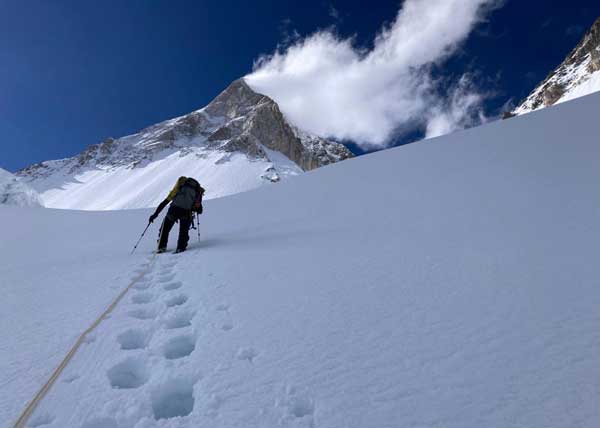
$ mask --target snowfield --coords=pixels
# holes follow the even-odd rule
[[[128,255],[151,211],[75,212],[40,209],[0,208],[2,280],[0,358],[0,419],[10,427],[77,338],[133,278],[143,275],[109,317],[87,339],[28,422],[28,426],[48,428],[301,427],[458,427],[597,427],[600,423],[600,328],[600,266],[597,261],[600,231],[600,148],[596,126],[600,95],[592,95],[521,117],[339,163],[258,190],[206,202],[199,245],[193,233],[189,253],[151,256],[158,225],[154,224],[136,255]]]
[[[301,169],[280,153],[272,152],[277,162],[262,160],[249,160],[246,155],[239,153],[221,153],[204,149],[200,147],[164,154],[162,158],[133,169],[127,166],[122,166],[90,169],[73,177],[58,174],[45,179],[41,179],[35,183],[42,195],[45,205],[52,208],[92,210],[112,210],[145,207],[155,207],[164,199],[179,177],[183,175],[196,177],[207,188],[214,189],[207,198],[216,198],[249,190],[269,183],[263,177],[268,169],[276,167],[279,175],[285,178],[302,173]]]

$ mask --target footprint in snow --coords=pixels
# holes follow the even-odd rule
[[[144,293],[138,293],[132,296],[131,300],[133,304],[145,304],[151,302],[154,298],[153,294],[146,292]]]
[[[178,295],[171,298],[166,301],[166,305],[169,307],[173,307],[182,305],[187,302],[188,298],[186,295],[180,294],[182,295]]]
[[[157,314],[157,313],[156,309],[152,308],[141,308],[129,312],[129,316],[136,319],[143,320],[150,320],[156,318]]]
[[[220,304],[216,306],[215,310],[224,314],[223,317],[225,319],[221,325],[221,329],[224,331],[228,331],[232,330],[234,326],[229,313],[229,305],[225,304]]]
[[[226,321],[221,325],[221,329],[224,331],[231,331],[233,328],[234,327],[232,322],[229,320],[227,321]]]
[[[240,348],[236,354],[236,358],[239,360],[248,360],[251,364],[258,354],[254,349],[250,347],[245,347],[247,348]]]
[[[151,281],[149,280],[139,280],[133,287],[134,289],[139,290],[144,290],[148,289],[151,285]]]
[[[119,343],[122,350],[130,350],[145,349],[150,341],[152,335],[151,332],[138,329],[129,329],[122,333],[117,337],[117,342]]]
[[[170,317],[165,321],[165,329],[178,329],[186,327],[191,326],[191,321],[195,314],[190,311],[181,311],[176,313]]]
[[[96,417],[84,423],[80,428],[118,428],[116,420],[112,418],[105,417],[101,417],[97,418]]]
[[[177,290],[177,289],[181,288],[183,284],[181,282],[177,281],[175,282],[170,282],[163,285],[163,289],[167,291]]]
[[[183,358],[189,356],[194,350],[196,345],[194,337],[190,335],[185,335],[172,338],[165,344],[164,349],[164,354],[163,354],[166,359],[173,360]]]
[[[177,264],[176,260],[171,262],[168,262],[161,264],[161,267],[165,269],[170,269],[174,268]]]
[[[158,279],[160,283],[166,283],[171,281],[175,278],[175,274],[173,273],[168,273],[170,274],[163,275],[159,275]]]
[[[117,389],[133,389],[138,388],[146,383],[150,377],[150,373],[144,361],[140,359],[130,358],[117,364],[107,371],[107,377],[112,388]]]
[[[282,423],[286,420],[307,418],[310,422],[309,425],[312,426],[313,418],[315,410],[315,403],[312,397],[308,393],[297,390],[294,386],[287,386],[282,399],[276,402],[276,406],[285,408],[287,414],[282,419]]]
[[[187,416],[193,411],[195,402],[192,380],[182,378],[180,379],[172,379],[161,385],[159,385],[150,393],[153,415],[156,420],[168,419]]]

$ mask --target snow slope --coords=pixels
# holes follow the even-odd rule
[[[600,422],[600,372],[597,365],[600,352],[600,268],[598,264],[600,152],[595,121],[600,95],[593,95],[518,118],[350,160],[307,173],[274,186],[207,202],[202,220],[202,242],[180,256],[151,256],[156,224],[136,255],[127,256],[150,211],[88,213],[0,208],[2,275],[0,359],[0,420],[12,421],[66,352],[73,339],[138,272],[148,271],[81,349],[30,420],[30,426],[49,428],[252,427],[596,427]]]
[[[593,73],[588,76],[578,85],[572,88],[563,95],[557,102],[558,103],[569,101],[596,92],[600,91],[600,71],[596,71],[598,72]]]
[[[36,191],[35,191],[12,174],[0,167],[0,204],[33,207],[38,207],[42,205],[40,198]]]
[[[156,207],[165,197],[180,176],[192,176],[199,180],[205,188],[209,190],[208,199],[216,198],[249,190],[260,186],[269,181],[265,179],[270,170],[276,170],[279,177],[286,178],[303,172],[297,165],[289,166],[290,161],[282,155],[274,162],[270,160],[249,160],[246,155],[239,153],[221,153],[199,147],[189,149],[184,152],[165,152],[156,160],[135,168],[124,166],[90,168],[74,176],[57,172],[48,177],[35,182],[41,192],[46,206],[65,209],[104,210],[128,209],[143,207]]]

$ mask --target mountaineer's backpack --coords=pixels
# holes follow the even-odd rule
[[[196,180],[190,177],[185,179],[185,181],[181,184],[179,189],[172,202],[173,205],[186,210],[190,210],[202,214],[202,198],[205,191]]]

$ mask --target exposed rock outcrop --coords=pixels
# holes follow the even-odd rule
[[[598,18],[590,29],[584,36],[580,42],[559,66],[547,76],[545,80],[514,110],[513,114],[522,114],[555,104],[572,91],[589,80],[592,74],[600,71],[600,18]]]
[[[211,103],[207,106],[206,110],[211,116],[228,118],[228,122],[214,132],[208,139],[213,143],[228,140],[227,145],[221,146],[227,150],[242,150],[253,156],[261,156],[263,152],[260,148],[261,145],[271,150],[278,151],[300,166],[304,170],[311,170],[335,162],[352,157],[352,153],[342,145],[330,142],[315,136],[300,133],[287,123],[277,104],[269,97],[255,93],[242,78],[233,83]]]

